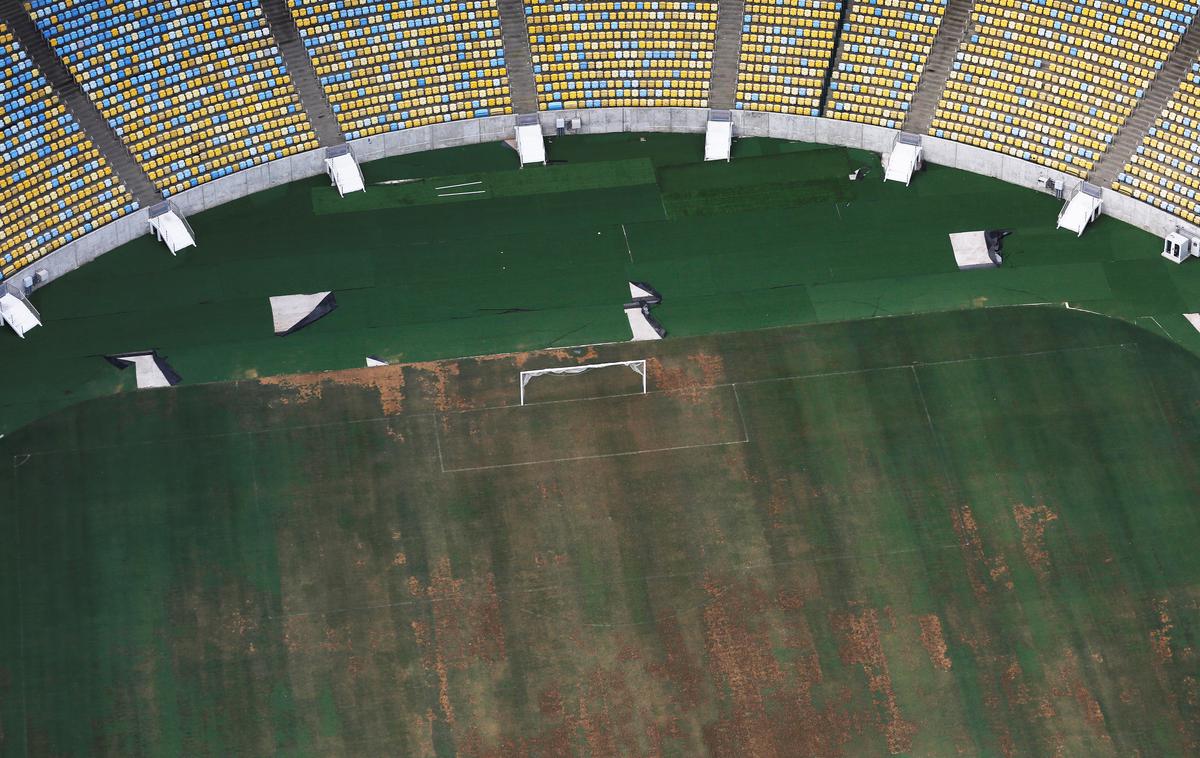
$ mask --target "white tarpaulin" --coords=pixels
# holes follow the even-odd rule
[[[165,244],[173,255],[179,251],[196,244],[193,232],[187,222],[174,204],[164,202],[151,208],[149,212],[149,222],[158,239]]]
[[[1185,318],[1193,327],[1196,331],[1200,332],[1200,313],[1187,313],[1183,314]]]
[[[1102,205],[1099,188],[1083,182],[1076,192],[1068,201],[1058,216],[1057,227],[1067,229],[1081,235],[1088,224],[1097,218],[1101,211]]]
[[[986,239],[985,232],[980,231],[949,234],[949,236],[957,266],[961,269],[990,268],[996,265],[989,254]]]
[[[269,297],[275,334],[281,336],[294,332],[316,321],[337,307],[332,291],[316,293]]]
[[[325,161],[327,172],[333,184],[341,196],[352,192],[365,191],[364,180],[358,164],[346,145],[341,145],[327,150]]]
[[[884,180],[901,182],[908,186],[914,171],[920,162],[922,151],[919,136],[903,134],[898,134],[887,164]]]
[[[124,356],[119,359],[134,366],[136,383],[139,389],[172,386],[170,382],[157,363],[154,355],[149,354]]]
[[[634,302],[626,305],[624,310],[629,322],[632,334],[632,341],[656,340],[661,339],[665,336],[665,331],[650,314],[649,307],[641,303]]]
[[[539,119],[536,115],[520,116],[516,128],[516,140],[519,159],[522,165],[533,164],[544,164],[546,160],[546,152]]]
[[[157,354],[157,350],[139,352],[105,356],[106,361],[118,368],[123,370],[132,365],[135,369],[135,378],[137,389],[168,387],[177,384],[181,381],[181,377],[165,359]]]
[[[707,122],[704,157],[705,161],[722,160],[729,161],[731,152],[732,128],[731,116],[728,111],[711,111]]]
[[[6,292],[0,296],[0,316],[4,323],[8,324],[18,336],[24,338],[25,333],[41,324],[38,314],[26,300],[10,293]]]
[[[643,301],[653,305],[660,303],[662,299],[660,294],[651,286],[648,283],[629,281],[630,294],[633,299]]]
[[[389,366],[388,362],[374,355],[368,355],[365,359],[366,367],[376,367]]]

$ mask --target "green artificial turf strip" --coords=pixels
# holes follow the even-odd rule
[[[593,353],[513,356],[260,382],[241,381],[101,397],[53,414],[0,440],[0,480],[11,497],[0,518],[0,755],[452,754],[525,745],[533,752],[586,752],[608,744],[667,753],[1028,754],[1048,753],[1186,755],[1200,735],[1186,698],[1195,679],[1196,577],[1200,360],[1152,332],[1111,319],[1046,307],[975,310],[608,346]],[[519,367],[650,357],[652,395],[586,399],[626,375],[584,374],[575,385],[542,385],[543,404],[513,409]],[[548,464],[531,462],[576,455],[605,456]]]
[[[1064,302],[1129,319],[1196,350],[1200,337],[1178,315],[1200,308],[1200,269],[1164,262],[1156,238],[1106,217],[1079,238],[1053,228],[1059,202],[1046,194],[931,165],[908,187],[881,181],[877,156],[861,151],[760,139],[738,140],[732,163],[701,163],[702,138],[695,135],[618,135],[551,138],[549,166],[518,169],[512,150],[498,142],[391,158],[363,165],[368,193],[340,200],[323,176],[274,188],[190,218],[200,245],[173,258],[149,237],[132,242],[33,294],[46,323],[23,341],[1,334],[20,369],[0,377],[0,432],[8,432],[53,409],[132,385],[132,378],[101,361],[104,354],[158,348],[189,382],[358,366],[366,354],[416,360],[625,339],[629,331],[619,306],[628,298],[625,279],[648,280],[666,296],[656,315],[673,336],[878,315],[1035,302]],[[348,212],[387,194],[373,183],[408,177],[440,182],[463,176],[487,177],[492,194],[482,200]],[[333,289],[342,306],[325,320],[287,339],[271,335],[267,298],[273,295]],[[955,269],[947,240],[949,232],[1009,227],[1003,270],[960,273]],[[872,170],[854,183],[845,175],[860,165]],[[317,216],[313,199],[340,212]]]

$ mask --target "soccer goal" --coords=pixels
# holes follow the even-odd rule
[[[520,404],[525,405],[526,387],[530,380],[538,376],[551,374],[556,375],[563,375],[580,374],[592,370],[612,367],[625,366],[631,369],[642,378],[642,395],[648,392],[646,359],[637,360],[621,361],[573,366],[526,370],[520,371]]]

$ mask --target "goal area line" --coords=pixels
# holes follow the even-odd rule
[[[581,399],[568,405],[536,403],[471,413],[443,414],[432,417],[438,471],[448,474],[634,456],[644,453],[658,453],[745,444],[749,442],[748,425],[737,388],[730,386],[705,388],[698,396],[659,392]]]

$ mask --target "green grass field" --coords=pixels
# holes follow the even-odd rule
[[[1194,755],[1200,747],[1197,641],[1200,516],[1200,360],[1163,338],[1116,320],[1045,307],[973,310],[203,385],[108,396],[63,409],[0,440],[6,505],[0,512],[0,753],[7,755],[727,755]],[[650,394],[624,369],[533,380],[527,407],[517,407],[519,369],[647,357]]]
[[[876,154],[756,138],[737,141],[733,163],[701,163],[702,135],[620,135],[556,138],[549,153],[554,165],[517,170],[513,151],[497,143],[406,156],[363,165],[368,192],[340,200],[323,176],[260,193],[191,218],[200,246],[174,258],[149,237],[127,245],[38,291],[33,299],[47,323],[26,341],[0,332],[0,342],[22,371],[0,373],[0,434],[79,400],[132,388],[132,372],[118,373],[100,356],[157,347],[190,383],[362,366],[365,354],[415,361],[627,339],[629,330],[619,306],[627,296],[626,278],[650,281],[668,297],[657,314],[674,337],[877,316],[1040,302],[1063,302],[1133,321],[1200,352],[1200,337],[1180,314],[1200,308],[1200,266],[1173,266],[1158,256],[1161,240],[1105,217],[1079,238],[1053,227],[1060,203],[1045,194],[933,165],[908,187],[882,183]],[[342,307],[333,317],[282,341],[271,334],[268,296],[333,289]],[[1010,227],[1005,268],[962,275],[954,267],[948,233]],[[485,194],[439,198],[439,187],[477,181]],[[848,182],[847,173],[860,166],[874,167],[864,181]],[[418,179],[410,184],[380,185],[397,179]]]

